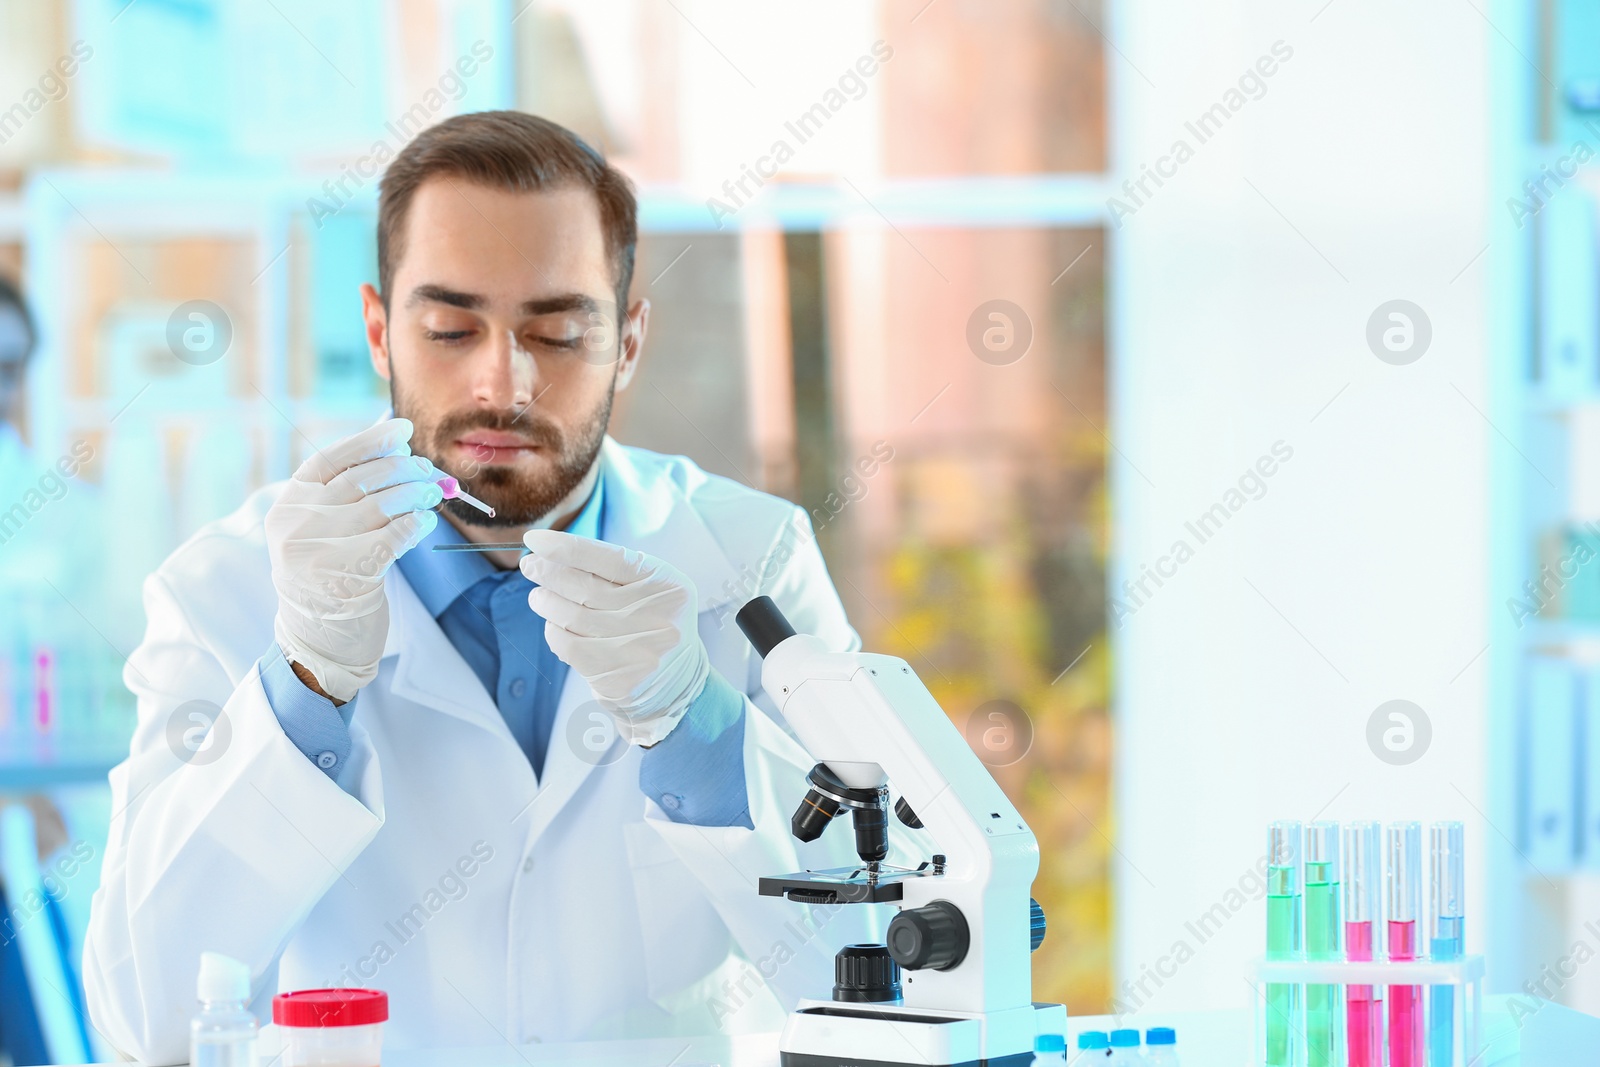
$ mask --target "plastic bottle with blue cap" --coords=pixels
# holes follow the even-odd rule
[[[1176,1043],[1175,1029],[1168,1027],[1155,1027],[1147,1030],[1145,1037],[1146,1046],[1145,1061],[1147,1067],[1180,1067]]]
[[[1137,1029],[1125,1028],[1112,1031],[1109,1036],[1110,1055],[1105,1063],[1119,1067],[1145,1067],[1145,1060],[1141,1053],[1141,1035]]]
[[[1077,1046],[1079,1053],[1074,1062],[1085,1064],[1101,1061],[1110,1056],[1109,1035],[1104,1031],[1084,1031],[1077,1036]]]
[[[1065,1035],[1048,1033],[1036,1035],[1032,1067],[1065,1067],[1067,1046]]]

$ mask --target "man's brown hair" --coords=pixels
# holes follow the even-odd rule
[[[631,182],[577,135],[552,121],[517,111],[494,111],[458,115],[428,128],[406,145],[388,167],[380,185],[377,244],[380,293],[388,306],[394,269],[404,252],[405,227],[414,193],[429,177],[444,176],[505,190],[529,192],[573,186],[590,189],[596,196],[609,259],[612,266],[619,316],[624,313],[633,272],[637,237],[637,205]]]

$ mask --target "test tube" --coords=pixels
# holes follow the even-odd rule
[[[52,733],[56,724],[58,696],[54,650],[48,646],[37,646],[34,651],[34,689],[35,695],[34,718],[38,733],[42,735]]]
[[[1463,952],[1464,828],[1460,821],[1435,822],[1430,828],[1431,893],[1430,898],[1430,957],[1435,960],[1451,961],[1460,959]],[[1457,986],[1437,985],[1430,989],[1431,1010],[1428,1025],[1428,1060],[1430,1067],[1451,1067],[1454,1056],[1454,1004]]]
[[[1392,961],[1409,961],[1417,958],[1417,922],[1420,909],[1420,857],[1421,825],[1415,822],[1389,824],[1385,840],[1388,957]],[[1388,1028],[1389,1067],[1423,1067],[1423,1010],[1420,985],[1390,985],[1389,989]]]
[[[1380,855],[1380,825],[1374,821],[1358,821],[1345,825],[1343,835],[1343,888],[1345,947],[1346,958],[1351,961],[1373,961],[1376,944],[1375,929],[1379,913]],[[1383,1067],[1382,986],[1352,985],[1346,989],[1347,1046],[1349,1067]]]
[[[496,516],[496,510],[460,487],[459,481],[451,476],[443,476],[436,481],[442,492],[445,500],[458,499],[476,509],[491,518]]]
[[[1307,960],[1341,960],[1339,826],[1337,822],[1313,822],[1307,829],[1304,864],[1305,945]],[[1306,989],[1307,1067],[1343,1067],[1338,986],[1331,984],[1309,984]]]
[[[1302,953],[1300,857],[1302,842],[1302,824],[1296,821],[1279,821],[1270,824],[1267,851],[1267,959],[1298,959]],[[1297,1067],[1297,1039],[1301,1032],[1298,1023],[1301,987],[1293,984],[1271,983],[1266,986],[1266,1067]]]

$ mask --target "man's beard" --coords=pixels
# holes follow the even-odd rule
[[[466,490],[496,509],[493,519],[459,500],[446,500],[443,507],[457,522],[480,527],[503,528],[535,526],[580,485],[591,468],[603,444],[614,399],[615,377],[606,391],[603,404],[572,438],[529,406],[519,414],[478,411],[446,415],[435,425],[426,425],[412,415],[397,374],[390,381],[395,416],[411,419],[415,426],[411,449],[456,477]],[[556,460],[554,470],[541,474],[521,474],[507,466],[478,466],[474,469],[448,470],[438,460],[444,445],[469,431],[480,429],[517,435],[540,447]]]

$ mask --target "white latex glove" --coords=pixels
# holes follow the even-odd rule
[[[628,742],[648,746],[663,740],[702,691],[710,672],[709,657],[696,629],[698,593],[687,577],[670,565],[644,553],[558,531],[536,530],[527,533],[523,541],[530,551],[521,561],[522,574],[538,585],[529,595],[530,609],[546,620],[545,633],[550,649],[588,682],[598,702],[615,719],[619,732]]]
[[[279,596],[274,635],[286,659],[309,670],[327,696],[345,703],[376,676],[390,620],[383,581],[391,564],[435,528],[442,491],[432,480],[442,476],[427,459],[411,456],[409,443],[414,427],[409,420],[392,418],[319,451],[304,462],[264,519],[273,582]]]

